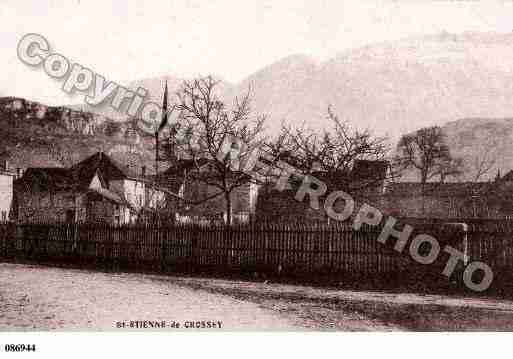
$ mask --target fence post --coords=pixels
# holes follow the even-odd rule
[[[454,228],[462,231],[463,235],[462,240],[462,247],[461,249],[464,255],[464,266],[466,267],[468,263],[470,260],[468,252],[469,250],[468,245],[469,247],[468,240],[468,234],[469,228],[468,224],[464,223],[446,223],[445,225],[450,228]]]
[[[161,257],[160,255],[161,261],[160,259],[161,265],[160,264],[161,269],[161,272],[165,272],[166,268],[166,242],[165,237],[167,236],[162,235],[160,236],[161,244]],[[165,225],[164,228],[167,228]]]

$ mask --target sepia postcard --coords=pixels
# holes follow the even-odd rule
[[[336,332],[336,345],[358,345],[346,355],[381,355],[385,346],[396,356],[404,341],[383,343],[382,332],[513,332],[513,0],[475,0],[205,1],[189,0],[120,1],[70,0],[1,0],[0,5],[0,207],[0,352],[7,357],[15,353],[58,355],[56,347],[85,340],[92,345],[58,354],[108,354],[101,348],[121,346],[132,357],[145,339],[156,355],[170,352],[183,338],[198,356],[207,356],[218,344],[241,353],[255,354],[269,339],[289,356],[288,347],[308,356],[333,355],[323,343],[319,352],[299,349],[315,336],[321,341]],[[465,341],[445,343],[461,356],[477,355],[470,336]],[[347,332],[379,332],[353,337]],[[190,349],[172,355],[192,355]],[[257,337],[271,331],[276,337]]]

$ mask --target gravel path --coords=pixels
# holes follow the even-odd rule
[[[213,323],[222,322],[221,327],[225,330],[255,329],[262,330],[278,330],[297,329],[296,326],[279,313],[264,309],[254,303],[238,300],[228,296],[184,287],[175,284],[152,280],[149,276],[141,274],[117,274],[13,264],[0,264],[0,330],[116,330],[116,322],[125,322],[128,329],[130,321],[165,321],[170,324],[174,321],[181,324],[181,330],[185,322],[208,321]]]
[[[180,330],[191,330],[184,327],[192,323],[200,326],[209,324],[223,330],[306,330],[382,331],[429,330],[446,331],[513,330],[513,301],[487,298],[476,298],[408,293],[395,293],[371,291],[356,291],[281,284],[204,278],[154,275],[131,273],[108,273],[17,264],[0,264],[0,330],[130,330],[130,322],[138,321],[140,325],[146,325],[150,327],[142,330],[164,330],[152,328],[150,323],[166,321],[166,330],[176,330],[171,324],[180,323]],[[125,327],[120,329],[118,323],[125,323]]]
[[[258,303],[261,307],[278,311],[293,316],[301,326],[316,330],[379,331],[513,331],[513,301],[504,299],[451,295],[424,294],[408,292],[392,292],[327,288],[275,283],[269,283],[216,279],[169,277],[164,280],[215,293],[229,295],[233,297]]]

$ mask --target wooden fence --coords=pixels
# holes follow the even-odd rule
[[[371,279],[379,281],[400,282],[413,276],[417,280],[424,280],[432,274],[441,280],[449,281],[441,275],[449,255],[443,252],[433,265],[422,265],[412,262],[407,247],[401,255],[392,248],[396,240],[390,239],[386,245],[378,242],[379,228],[368,227],[355,231],[348,225],[340,224],[336,226],[268,224],[232,226],[233,227],[186,225],[162,226],[132,226],[118,227],[95,225],[8,225],[0,225],[0,256],[9,259],[24,259],[50,263],[66,262],[71,264],[98,267],[140,269],[150,269],[164,272],[183,271],[277,275],[314,281],[354,279]],[[479,260],[488,263],[496,275],[510,278],[513,271],[513,229],[508,227],[497,228],[472,226],[468,234],[468,253],[471,260]],[[442,232],[439,226],[419,225],[414,233],[428,233],[439,239],[442,247],[446,242],[461,250],[463,234]]]
[[[354,231],[348,226],[329,227],[300,225],[291,226],[285,225],[233,226],[229,227],[219,226],[180,225],[165,227],[135,226],[118,227],[91,225],[31,225],[11,226],[9,232],[4,225],[3,239],[0,243],[0,253],[5,257],[19,256],[43,260],[72,260],[87,263],[110,263],[131,267],[145,266],[167,268],[203,269],[284,273],[327,273],[342,272],[363,274],[396,272],[401,264],[401,258],[391,249],[376,242],[378,231],[370,229]]]

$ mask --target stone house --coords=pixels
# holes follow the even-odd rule
[[[158,190],[147,181],[143,170],[138,174],[133,171],[122,166],[101,151],[68,168],[28,168],[21,177],[14,182],[14,193],[16,209],[16,220],[21,223],[33,223],[38,222],[51,223],[98,222],[110,224],[127,224],[146,218],[150,214],[164,208],[166,201],[166,196],[163,192]]]
[[[392,176],[388,173],[389,167],[387,163],[382,161],[368,161],[362,160],[354,162],[353,167],[349,173],[337,173],[329,174],[318,172],[312,174],[317,178],[327,184],[329,192],[335,190],[342,190],[350,194],[356,202],[356,208],[363,203],[367,203],[379,209],[384,213],[396,217],[449,219],[464,218],[513,218],[513,171],[490,182],[453,182],[437,183],[431,182],[423,185],[417,182],[394,182]],[[301,202],[294,199],[302,180],[298,179],[291,183],[289,188],[281,192],[274,188],[274,184],[267,185],[260,189],[256,211],[256,218],[264,220],[277,220],[291,222],[322,221],[327,219],[322,208],[324,196],[320,197],[321,210],[314,210],[309,207],[310,202],[308,196]],[[344,202],[335,204],[335,208],[342,206]]]
[[[378,205],[384,212],[399,217],[432,218],[513,218],[513,171],[505,176],[489,182],[435,183],[428,183],[424,184],[408,182],[391,183],[386,190]]]
[[[176,219],[183,222],[225,222],[227,217],[226,208],[226,200],[223,192],[215,186],[198,179],[199,176],[195,175],[196,171],[211,171],[211,163],[207,160],[200,160],[198,167],[192,160],[184,159],[177,159],[174,164],[161,174],[160,173],[158,181],[159,185],[166,188],[173,193],[177,193],[181,200],[176,202],[177,212]],[[244,223],[250,221],[255,213],[258,190],[257,184],[252,182],[247,182],[236,188],[230,193],[231,211],[232,219],[234,223]]]
[[[390,167],[388,161],[366,160],[355,160],[350,171],[340,171],[329,173],[319,171],[312,173],[314,177],[327,185],[327,194],[333,191],[341,190],[350,194],[357,203],[365,202],[374,203],[382,196],[388,183]],[[326,196],[319,196],[320,210],[310,208],[310,200],[308,196],[302,201],[298,201],[294,198],[302,182],[301,178],[294,178],[289,181],[289,187],[282,191],[277,190],[274,183],[265,184],[260,189],[256,206],[256,218],[260,220],[294,222],[322,221],[328,220],[322,207]],[[344,203],[338,200],[334,205],[335,210],[341,210]]]

